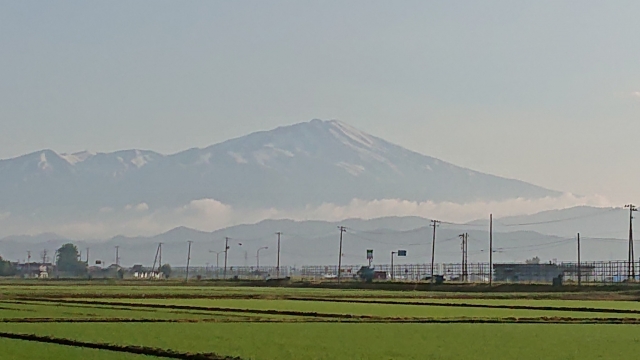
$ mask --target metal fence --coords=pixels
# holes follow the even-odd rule
[[[434,264],[434,274],[443,275],[448,282],[487,283],[492,276],[494,282],[519,283],[550,283],[561,274],[563,282],[604,283],[616,283],[640,280],[640,262],[635,262],[632,267],[628,261],[594,261],[580,263],[570,262],[533,264],[517,263],[495,263],[492,270],[489,263],[468,263],[465,269],[461,263],[448,263]],[[232,278],[245,279],[263,279],[277,277],[290,277],[309,280],[329,280],[337,278],[338,266],[334,265],[325,266],[308,266],[296,267],[282,266],[279,270],[275,267],[229,267],[225,270],[220,267],[191,267],[189,271],[189,278],[215,279]],[[394,265],[393,270],[389,264],[375,265],[375,270],[383,273],[386,280],[405,281],[420,281],[431,275],[431,264],[421,264]],[[346,280],[352,278],[357,279],[361,265],[343,265],[341,269],[341,278]],[[172,277],[186,277],[186,267],[175,267],[173,271]]]

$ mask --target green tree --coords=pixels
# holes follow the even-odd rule
[[[527,264],[540,264],[541,259],[537,256],[534,257],[530,259],[528,259],[524,262]]]
[[[0,258],[0,276],[13,276],[16,274],[16,270],[14,265],[9,261],[5,260],[1,257]]]
[[[76,246],[68,242],[58,249],[57,254],[56,264],[59,271],[73,273],[71,274],[80,275],[85,274],[87,270],[87,267],[85,263],[79,260],[79,252]]]
[[[172,272],[171,266],[169,264],[165,264],[161,266],[158,271],[163,274],[165,278],[169,278]]]

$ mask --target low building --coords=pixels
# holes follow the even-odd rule
[[[122,279],[124,272],[123,268],[115,264],[113,264],[106,268],[102,268],[97,266],[92,266],[88,268],[88,275],[90,279]]]
[[[501,282],[533,282],[548,283],[553,282],[554,278],[569,276],[573,277],[577,277],[578,270],[576,265],[569,265],[549,263],[533,264],[509,263],[503,264],[493,264],[493,275],[494,281]],[[581,266],[581,274],[584,276],[593,270],[593,266]]]
[[[32,262],[30,263],[16,263],[14,264],[16,271],[17,276],[25,278],[47,278],[54,274],[55,270],[55,265],[50,263],[43,264],[36,262]]]

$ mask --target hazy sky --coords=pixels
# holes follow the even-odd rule
[[[0,158],[12,157],[47,147],[63,153],[81,150],[108,151],[126,148],[143,148],[169,153],[197,146],[201,147],[254,131],[318,118],[339,119],[363,130],[422,153],[485,172],[517,178],[551,188],[583,194],[602,194],[618,202],[640,201],[640,169],[637,158],[640,127],[640,2],[636,1],[299,1],[151,1],[68,2],[0,1]]]

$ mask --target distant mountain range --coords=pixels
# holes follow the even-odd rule
[[[254,266],[259,247],[269,247],[261,252],[260,258],[262,266],[275,265],[277,242],[276,232],[282,232],[282,265],[332,265],[337,261],[338,253],[339,226],[346,226],[343,255],[345,263],[356,265],[366,263],[366,249],[375,249],[375,263],[389,263],[390,252],[400,249],[408,249],[408,257],[396,260],[400,263],[425,263],[430,262],[432,230],[429,219],[414,217],[387,217],[369,220],[354,219],[337,222],[313,221],[269,220],[250,225],[239,225],[212,232],[206,232],[180,227],[156,236],[146,237],[117,237],[99,241],[73,241],[86,257],[86,248],[90,247],[90,257],[110,263],[115,262],[115,246],[119,246],[121,263],[126,265],[141,264],[152,265],[158,243],[163,242],[163,260],[175,266],[185,266],[188,240],[193,240],[192,262],[193,266],[215,265],[217,252],[224,251],[224,237],[230,237],[229,266]],[[628,244],[625,238],[628,225],[628,213],[623,209],[577,207],[558,211],[541,213],[529,216],[500,218],[494,219],[494,258],[496,262],[524,261],[538,255],[543,261],[559,260],[574,261],[576,257],[575,231],[582,234],[582,257],[585,261],[626,259]],[[488,225],[484,220],[463,224],[441,223],[437,229],[436,262],[459,263],[461,258],[459,234],[469,233],[469,262],[488,262]],[[60,246],[69,240],[54,234],[43,234],[36,236],[12,236],[0,240],[0,255],[11,260],[25,260],[27,251],[31,251],[34,259],[40,256],[45,248],[50,256]],[[561,231],[555,234],[554,226]]]
[[[628,238],[629,210],[619,207],[615,208],[611,207],[604,208],[600,207],[578,206],[565,209],[549,210],[530,215],[501,217],[494,222],[494,228],[501,231],[526,230],[532,230],[544,234],[565,237],[575,237],[579,232],[584,237],[611,238]],[[488,219],[474,221],[469,223],[478,226],[488,226]]]
[[[295,209],[327,203],[346,204],[353,199],[369,200],[386,199],[464,203],[474,201],[497,201],[515,198],[529,199],[559,196],[560,193],[520,181],[490,175],[467,169],[405,149],[336,121],[314,120],[307,122],[252,134],[220,143],[203,149],[195,148],[171,155],[164,155],[151,151],[127,150],[110,153],[89,153],[59,154],[52,150],[44,150],[12,159],[0,160],[0,213],[45,218],[55,216],[69,218],[98,215],[100,210],[140,205],[151,208],[183,206],[193,200],[212,199],[239,208],[264,208]]]

